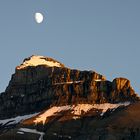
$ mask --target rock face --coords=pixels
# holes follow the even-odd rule
[[[5,92],[0,95],[0,118],[8,118],[13,116],[22,115],[35,112],[40,111],[54,105],[59,105],[59,106],[63,105],[83,103],[87,103],[91,104],[98,103],[115,103],[129,101],[133,102],[139,99],[138,98],[131,86],[130,81],[124,78],[117,78],[113,80],[113,82],[108,81],[104,76],[97,73],[93,71],[84,71],[74,70],[66,67],[62,64],[54,59],[41,56],[31,56],[23,61],[21,65],[16,67],[15,74],[13,74],[8,86],[5,91]]]

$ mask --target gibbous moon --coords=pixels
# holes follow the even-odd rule
[[[38,23],[42,23],[44,18],[42,13],[35,13],[35,21]]]

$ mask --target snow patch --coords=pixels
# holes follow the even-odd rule
[[[68,104],[67,106],[56,107],[56,106],[49,109],[42,114],[37,117],[34,121],[34,123],[37,123],[35,124],[42,122],[44,124],[45,124],[46,118],[51,117],[49,116],[54,116],[55,114],[60,112],[63,111],[69,110],[71,108]]]
[[[40,113],[33,113],[35,114],[31,114],[22,116],[18,116],[14,118],[4,119],[5,120],[0,120],[0,124],[5,125],[9,125],[16,124],[22,121],[30,118],[37,115],[38,114]]]
[[[82,113],[85,113],[91,110],[92,108],[93,110],[93,105],[91,104],[79,104],[77,105],[72,107],[72,111],[73,109],[72,113],[75,115],[79,115],[77,116],[82,115]]]
[[[93,108],[100,110],[102,110],[102,114],[101,112],[100,116],[103,116],[105,112],[109,109],[113,109],[114,112],[115,110],[116,109],[121,106],[126,106],[130,105],[130,102],[125,102],[123,103],[112,104],[110,103],[98,104],[94,104]]]
[[[37,117],[34,121],[35,124],[40,123],[42,122],[44,125],[47,119],[48,118],[52,116],[54,116],[63,111],[69,111],[67,110],[71,111],[71,112],[73,115],[73,119],[77,119],[81,117],[81,115],[82,115],[87,112],[91,110],[92,109],[102,110],[101,111],[100,117],[101,116],[103,116],[105,112],[109,109],[113,109],[114,110],[119,107],[122,106],[127,106],[131,103],[129,102],[123,102],[125,103],[110,104],[112,103],[96,104],[80,104],[74,105],[70,106],[72,105],[60,106],[56,106],[52,107],[46,111],[42,114],[38,116]]]
[[[43,140],[43,136],[46,134],[43,132],[37,131],[36,129],[22,128],[20,128],[19,131],[24,132],[30,133],[39,134],[40,135],[39,140]]]
[[[96,109],[98,110],[96,111],[101,110],[102,114],[101,112],[100,116],[103,116],[105,112],[109,109],[113,110],[111,111],[116,111],[114,110],[121,106],[126,106],[130,105],[130,102],[122,102],[124,103],[110,104],[112,103],[96,104],[82,104],[72,105],[60,106],[56,106],[52,107],[44,112],[44,113],[36,117],[36,119],[34,121],[35,124],[42,122],[44,125],[46,120],[46,119],[52,116],[54,116],[61,112],[70,110],[73,115],[73,119],[79,119],[82,114],[87,112],[91,110],[92,109]],[[39,114],[40,113],[35,113],[33,114],[26,115],[20,116],[18,116],[14,118],[4,119],[5,120],[0,120],[0,124],[8,126],[6,125],[9,125],[16,124],[22,121],[33,117]]]
[[[76,83],[74,84],[83,83],[83,81],[71,81],[67,82],[56,83],[53,85],[60,85],[67,84],[71,84]]]
[[[38,56],[32,55],[34,56],[30,57],[30,59],[24,61],[21,65],[16,68],[18,69],[22,69],[26,67],[31,66],[45,65],[49,67],[61,67],[61,64],[58,62],[50,61],[46,59],[47,58],[42,56]]]
[[[23,135],[24,133],[25,132],[18,131],[17,134],[19,134]]]

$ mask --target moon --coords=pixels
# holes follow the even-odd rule
[[[41,23],[43,22],[44,17],[42,13],[37,12],[36,14],[35,12],[35,21],[40,24]]]

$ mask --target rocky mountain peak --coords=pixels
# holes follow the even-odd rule
[[[34,55],[33,55],[29,57],[25,59],[24,59],[23,63],[21,65],[16,67],[17,70],[23,69],[29,67],[33,67],[41,65],[44,65],[48,67],[63,67],[65,66],[61,63],[51,58],[42,56]]]
[[[5,91],[5,92],[0,95],[0,118],[6,118],[14,116],[27,114],[30,113],[38,112],[51,106],[60,106],[82,104],[100,104],[109,103],[114,104],[124,102],[135,102],[138,98],[135,92],[131,86],[129,80],[124,78],[116,78],[112,81],[108,81],[104,76],[94,71],[82,71],[65,67],[63,64],[51,58],[40,56],[33,55],[32,57],[26,58],[20,66],[16,67],[16,70],[11,79],[8,86]]]
[[[0,94],[0,139],[8,140],[12,138],[32,140],[41,139],[62,139],[66,140],[71,139],[77,140],[81,139],[85,140],[90,139],[99,140],[108,140],[118,133],[116,137],[120,140],[124,140],[124,137],[119,136],[125,134],[132,136],[132,139],[135,140],[133,130],[137,130],[140,125],[139,115],[140,113],[139,109],[140,105],[139,98],[132,87],[129,80],[125,78],[116,78],[112,81],[106,80],[106,77],[94,71],[82,71],[65,67],[63,64],[51,58],[33,55],[33,56],[26,58],[20,66],[16,67],[16,71],[13,75],[5,92]],[[135,124],[135,129],[129,131],[128,127],[133,126],[133,128]],[[28,134],[33,133],[37,136],[32,138],[33,135]],[[134,133],[138,136],[140,134]],[[140,137],[136,138],[140,140]],[[114,125],[116,125],[115,130]]]

